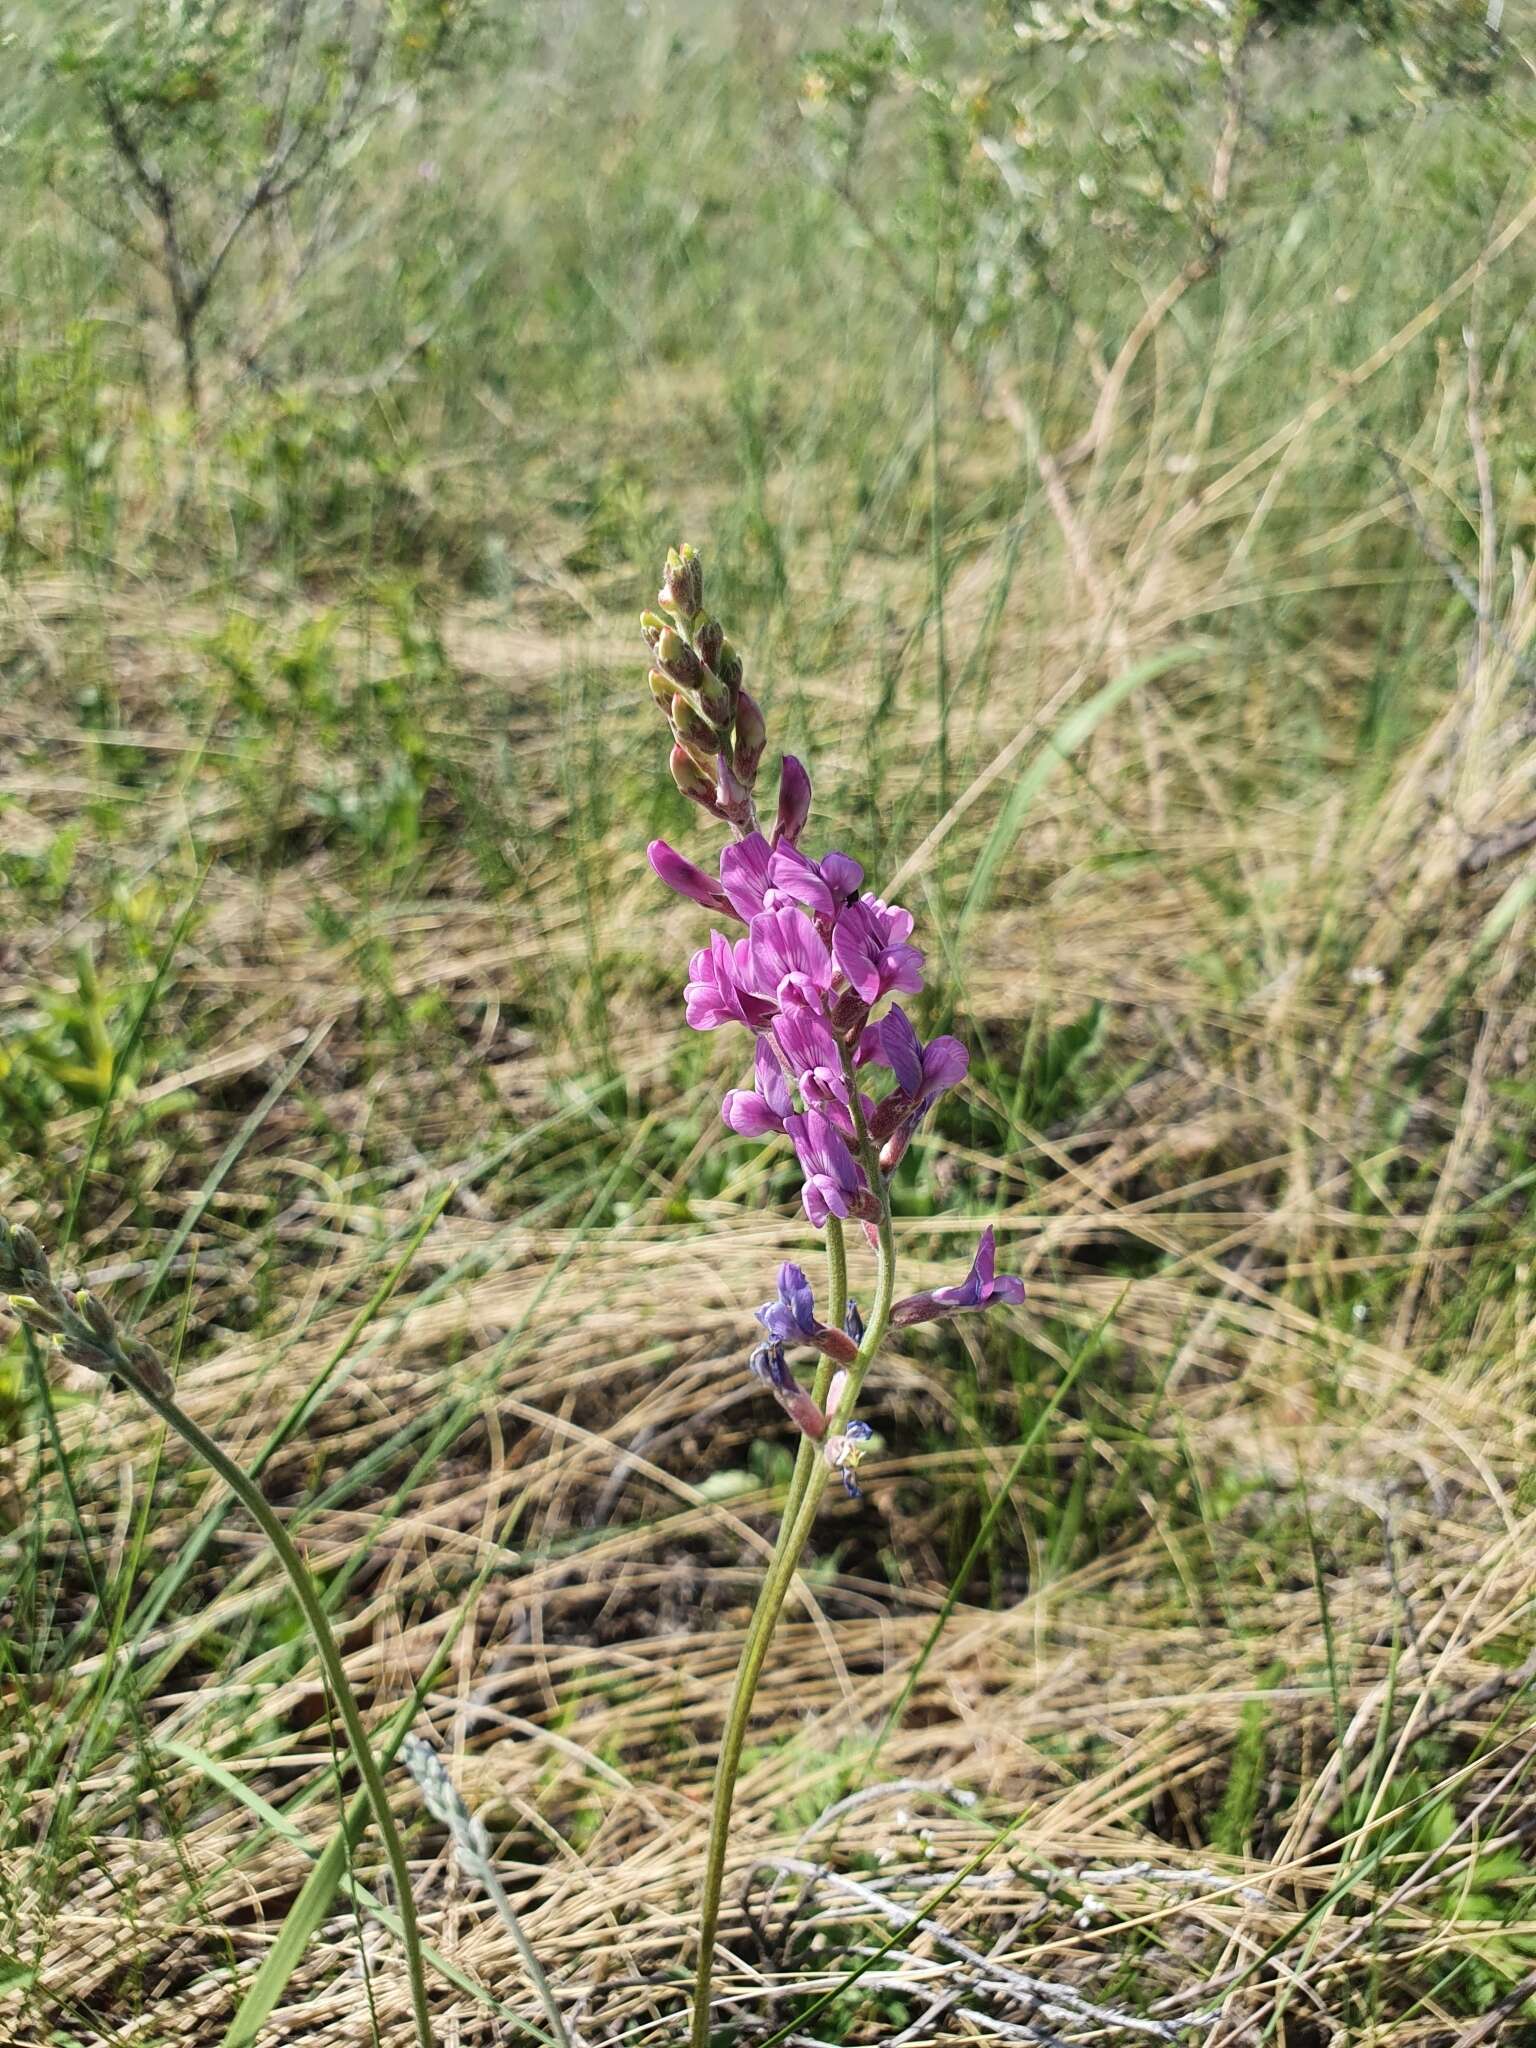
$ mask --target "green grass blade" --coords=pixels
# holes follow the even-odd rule
[[[1131,667],[1067,713],[1016,780],[979,856],[957,920],[961,931],[988,904],[999,867],[1015,844],[1031,805],[1052,777],[1057,767],[1086,742],[1102,721],[1138,689],[1172,669],[1204,656],[1208,650],[1200,643],[1182,643]]]

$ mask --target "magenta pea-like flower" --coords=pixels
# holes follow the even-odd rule
[[[902,1008],[894,1003],[883,1018],[863,1031],[856,1056],[860,1064],[876,1063],[890,1068],[898,1086],[875,1108],[869,1120],[870,1135],[881,1147],[880,1159],[883,1171],[890,1172],[898,1164],[925,1115],[942,1094],[962,1080],[970,1067],[968,1051],[958,1039],[947,1035],[936,1037],[925,1048]]]
[[[822,1112],[813,1110],[786,1119],[785,1128],[793,1143],[805,1178],[801,1197],[808,1218],[815,1227],[822,1228],[830,1215],[874,1219],[880,1208],[861,1169],[836,1125]]]
[[[784,1133],[786,1119],[793,1111],[793,1098],[783,1069],[766,1036],[760,1035],[756,1042],[754,1061],[756,1085],[752,1090],[729,1090],[722,1103],[722,1118],[731,1129],[744,1136],[759,1137]]]
[[[799,1003],[786,1006],[773,1021],[773,1034],[808,1106],[825,1110],[833,1101],[846,1109],[850,1099],[850,1087],[844,1071],[839,1044],[819,1011]]]
[[[733,907],[722,887],[697,866],[663,840],[651,841],[647,849],[648,858],[656,875],[676,892],[717,913],[730,915]]]
[[[812,798],[812,784],[805,766],[795,756],[785,755],[782,760],[777,811],[773,840],[775,845],[796,843],[808,819]]]
[[[742,839],[726,846],[720,855],[720,886],[732,910],[746,922],[770,907],[770,869],[772,851],[762,834],[754,831]]]
[[[685,1015],[690,1026],[707,1031],[735,1021],[755,1030],[766,1028],[775,1013],[773,1003],[756,993],[755,975],[750,962],[750,940],[744,939],[733,943],[718,933],[711,933],[709,946],[694,954],[690,963],[690,978],[685,990]]]
[[[995,1274],[995,1233],[990,1226],[983,1232],[970,1270],[963,1282],[906,1298],[896,1303],[892,1313],[893,1324],[907,1326],[999,1304],[1019,1305],[1025,1298],[1026,1289],[1021,1278]]]
[[[764,911],[750,921],[747,956],[754,991],[781,1006],[800,1001],[816,1008],[833,983],[834,973],[831,955],[815,924],[795,908]]]
[[[891,992],[916,993],[922,989],[922,952],[906,943],[914,924],[907,910],[886,905],[868,894],[847,905],[838,916],[832,938],[832,954],[839,970],[862,1001],[871,1006]]]

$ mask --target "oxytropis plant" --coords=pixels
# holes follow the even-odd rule
[[[704,1878],[692,2048],[708,2048],[712,1964],[734,1789],[752,1702],[772,1635],[831,1476],[857,1497],[855,1473],[873,1434],[855,1412],[866,1375],[889,1329],[1023,1300],[1022,1281],[996,1272],[993,1233],[983,1232],[969,1273],[954,1285],[897,1299],[889,1180],[936,1100],[966,1075],[968,1052],[953,1036],[923,1041],[896,997],[921,991],[924,954],[912,944],[912,915],[865,889],[862,865],[843,851],[803,851],[813,786],[802,762],[783,756],[772,831],[760,829],[754,791],[767,737],[762,711],[742,686],[742,660],[704,604],[701,558],[688,545],[669,553],[658,611],[641,617],[653,664],[648,681],[674,738],[669,765],[679,791],[731,833],[712,875],[660,839],[647,849],[658,878],[726,923],[692,957],[685,996],[687,1022],[697,1030],[739,1027],[752,1038],[752,1083],[724,1095],[722,1119],[737,1134],[790,1141],[800,1166],[805,1216],[826,1238],[828,1302],[819,1316],[811,1283],[798,1264],[781,1266],[775,1297],[756,1311],[765,1334],[748,1361],[801,1434],[775,1551],[750,1626],[722,1739]],[[876,1254],[876,1279],[868,1323],[848,1297],[844,1222],[859,1224]],[[813,1384],[803,1387],[789,1364],[794,1348],[815,1355]]]

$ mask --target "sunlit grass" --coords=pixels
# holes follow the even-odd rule
[[[742,1857],[813,1860],[915,1907],[1015,1820],[1009,1844],[937,1914],[967,1944],[1130,2014],[1216,2007],[1274,2040],[1447,2041],[1529,1985],[1536,1907],[1519,1851],[1531,1653],[1531,914],[1531,499],[1528,145],[1475,101],[1366,122],[1245,162],[1231,247],[1155,328],[1094,451],[1073,462],[1118,349],[1184,254],[1087,238],[1058,254],[1062,293],[1023,295],[987,344],[932,360],[929,319],[887,257],[924,255],[934,172],[903,105],[883,108],[850,202],[833,188],[787,25],[686,8],[578,11],[375,143],[357,218],[250,372],[234,318],[211,350],[209,417],[193,432],[145,279],[38,190],[0,262],[1,638],[0,1198],[47,1231],[176,1368],[183,1405],[254,1469],[316,1577],[365,1712],[382,1731],[453,1637],[422,1706],[532,1942],[587,2041],[673,2038],[719,1721],[787,1462],[743,1367],[752,1305],[805,1238],[784,1167],[713,1120],[732,1051],[683,1031],[675,991],[699,920],[650,886],[644,841],[694,830],[660,780],[634,617],[667,542],[697,539],[785,744],[810,749],[821,827],[923,913],[974,1068],[896,1186],[904,1270],[949,1278],[974,1215],[992,1218],[1031,1294],[1016,1316],[905,1344],[877,1375],[866,1506],[832,1508],[767,1676],[739,1804]],[[245,1522],[152,1423],[56,1371],[53,1432],[21,1340],[0,1351],[0,2032],[42,2041],[220,2039],[330,1838],[343,1756],[296,1607]],[[305,1941],[264,2039],[409,2037],[382,1876],[366,1848]],[[847,1894],[821,1893],[797,1920],[758,1872],[749,1916],[728,1891],[721,2013],[760,2040],[893,1930]],[[435,1986],[466,2043],[540,2020],[511,1947],[395,1774],[427,1941],[468,1983]],[[817,2016],[822,2039],[885,2040],[918,2020],[955,1958],[916,1941]],[[1477,595],[1481,622],[1422,543],[1377,441]],[[1017,2010],[971,1987],[915,2041]],[[262,303],[256,246],[229,303]],[[1293,85],[1330,104],[1320,58]]]

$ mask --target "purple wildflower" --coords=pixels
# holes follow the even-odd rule
[[[844,901],[853,901],[865,876],[862,866],[850,856],[835,850],[823,855],[819,864],[821,874],[836,895]]]
[[[788,900],[830,920],[835,914],[837,905],[830,888],[823,879],[818,864],[794,846],[781,846],[772,852],[770,870],[773,887],[780,901]]]
[[[751,981],[754,991],[781,1004],[792,1001],[817,1005],[831,985],[834,971],[827,947],[811,921],[793,909],[768,910],[750,920],[748,943]]]
[[[841,1331],[822,1325],[816,1317],[813,1290],[803,1270],[792,1262],[787,1262],[780,1267],[777,1298],[755,1310],[756,1318],[779,1344],[799,1343],[811,1346],[841,1363],[851,1362],[857,1356],[857,1344]]]
[[[785,755],[782,759],[776,822],[773,837],[774,845],[795,845],[807,821],[812,799],[812,785],[805,766],[795,756]]]
[[[816,862],[792,846],[780,846],[773,850],[770,867],[772,884],[779,901],[791,900],[830,921],[856,892],[863,878],[862,866],[846,854],[832,851]]]
[[[722,851],[719,864],[720,885],[732,909],[745,921],[749,921],[771,905],[767,902],[771,849],[761,833],[753,832],[740,841],[729,844]]]
[[[722,1102],[722,1117],[726,1124],[740,1135],[758,1137],[784,1133],[786,1117],[794,1110],[792,1096],[780,1063],[766,1037],[759,1035],[754,1058],[757,1085],[754,1089],[729,1091]]]
[[[895,1077],[899,1090],[907,1096],[915,1098],[922,1090],[922,1045],[915,1029],[901,1006],[894,1003],[884,1018],[867,1027],[862,1035],[858,1050],[860,1064],[875,1063],[887,1066]]]
[[[824,1460],[831,1469],[840,1474],[846,1495],[855,1502],[863,1497],[854,1475],[867,1452],[874,1435],[871,1425],[861,1421],[850,1421],[842,1432],[827,1438],[823,1451]]]
[[[771,845],[758,831],[724,848],[720,858],[720,883],[718,887],[702,876],[703,883],[745,920],[772,910],[803,906],[830,921],[862,882],[862,868],[850,856],[833,852],[816,863],[791,844]]]
[[[995,1274],[995,1233],[989,1226],[981,1237],[970,1271],[962,1283],[909,1297],[897,1303],[892,1313],[893,1323],[904,1326],[1000,1304],[1019,1305],[1025,1298],[1025,1285],[1018,1277]]]
[[[729,914],[733,907],[719,884],[662,839],[650,843],[647,849],[649,862],[659,878],[676,892],[717,913]]]
[[[856,1056],[859,1065],[875,1063],[890,1067],[898,1085],[878,1106],[869,1119],[871,1136],[882,1146],[880,1159],[883,1170],[894,1171],[922,1120],[939,1096],[958,1083],[968,1071],[969,1055],[961,1041],[949,1035],[939,1036],[924,1047],[902,1008],[894,1003],[884,1018],[863,1031]]]
[[[708,1030],[730,1022],[739,1022],[756,1031],[766,1027],[774,1014],[773,1004],[754,992],[754,984],[749,965],[749,940],[743,939],[733,944],[719,933],[711,933],[709,946],[694,954],[690,963],[690,979],[685,989],[685,1012],[688,1023],[695,1029]]]
[[[813,1289],[803,1269],[791,1262],[784,1262],[779,1271],[777,1299],[756,1309],[756,1318],[773,1338],[784,1344],[814,1342],[819,1328],[815,1314]]]
[[[822,1228],[831,1214],[844,1219],[851,1215],[872,1216],[877,1209],[863,1174],[841,1133],[826,1115],[810,1109],[805,1114],[788,1117],[784,1122],[806,1177],[802,1193],[806,1214],[815,1228]]]
[[[916,994],[922,987],[922,952],[905,943],[913,927],[912,915],[903,909],[886,905],[868,894],[841,910],[833,932],[832,951],[837,965],[862,1001],[869,1006],[893,991]]]
[[[847,1106],[850,1094],[843,1068],[838,1044],[820,1014],[802,1003],[788,1006],[774,1019],[773,1033],[799,1085],[802,1097],[808,1107],[825,1108],[829,1100]]]
[[[783,1343],[776,1339],[756,1347],[749,1356],[749,1369],[767,1385],[780,1405],[805,1435],[819,1440],[826,1434],[826,1416],[814,1400],[800,1385],[788,1367]]]

